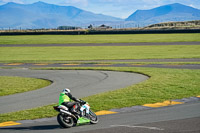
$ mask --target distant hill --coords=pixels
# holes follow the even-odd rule
[[[27,5],[10,2],[4,5],[0,6],[0,28],[35,28],[33,29],[40,28],[57,28],[57,27],[62,25],[73,26],[81,26],[82,24],[89,23],[96,21],[121,21],[122,19],[104,15],[100,14],[95,14],[91,12],[85,11],[75,7],[71,6],[61,6],[50,4],[49,4],[42,2],[38,2],[31,4],[27,4]]]
[[[147,10],[138,10],[131,15],[125,20],[128,21],[132,21],[136,23],[142,23],[146,25],[148,24],[152,24],[164,22],[175,21],[183,21],[196,20],[200,20],[200,10],[192,7],[183,5],[178,3],[174,3],[176,4],[172,4],[158,7],[153,9]]]
[[[144,28],[151,28],[164,29],[162,28],[169,29],[199,29],[200,27],[200,20],[195,20],[193,21],[185,21],[179,22],[181,21],[177,22],[167,22],[155,24],[150,25]]]

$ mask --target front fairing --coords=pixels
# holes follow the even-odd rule
[[[89,119],[84,117],[80,117],[77,122],[77,125],[86,124],[90,122],[90,120]]]
[[[88,103],[87,103],[83,105],[82,105],[80,109],[81,113],[82,112],[85,110],[88,115],[89,113],[90,107]]]

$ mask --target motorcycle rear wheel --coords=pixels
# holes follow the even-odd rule
[[[68,116],[63,116],[60,112],[57,116],[57,120],[61,127],[62,126],[64,128],[70,128],[74,125],[74,121],[72,117]]]

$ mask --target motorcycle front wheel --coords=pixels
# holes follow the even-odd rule
[[[96,114],[90,110],[89,112],[90,122],[92,124],[94,124],[98,123],[98,118]]]
[[[60,113],[57,115],[57,120],[61,127],[62,126],[64,128],[69,128],[73,126],[74,125],[74,121],[72,117],[68,116],[65,116]]]

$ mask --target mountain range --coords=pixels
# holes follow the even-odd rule
[[[80,27],[89,25],[90,24],[96,25],[105,24],[112,26],[117,25],[125,25],[122,27],[130,27],[134,26],[138,24],[142,25],[146,25],[163,22],[174,21],[200,20],[200,10],[187,6],[177,3],[163,6],[148,10],[138,10],[132,14],[126,19],[122,19],[114,17],[101,14],[97,14],[87,11],[71,6],[62,6],[50,4],[42,2],[38,2],[31,4],[19,4],[11,2],[0,6],[0,29],[7,28],[21,28],[25,29],[29,28],[31,29],[44,28],[56,28],[59,26],[80,26]]]
[[[9,28],[7,27],[14,28],[56,28],[59,26],[64,25],[77,26],[75,25],[81,26],[82,24],[91,22],[96,21],[121,21],[122,19],[104,15],[100,14],[95,14],[91,12],[85,11],[75,7],[71,6],[61,6],[50,4],[49,4],[42,2],[38,2],[31,4],[24,5],[11,2],[7,3],[7,4],[0,6],[0,28]]]
[[[138,10],[131,15],[125,20],[128,21],[134,21],[138,23],[146,23],[153,24],[162,22],[177,21],[183,21],[196,20],[200,20],[200,10],[192,7],[183,5],[178,3],[174,3],[174,4],[167,5],[158,7],[153,9],[147,10]]]

